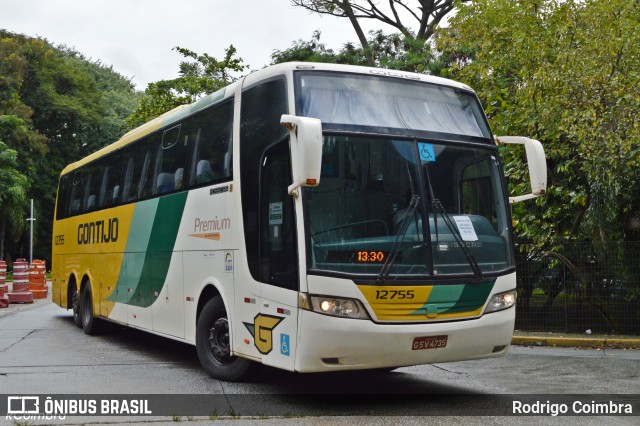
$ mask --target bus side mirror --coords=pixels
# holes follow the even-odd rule
[[[526,154],[530,177],[531,193],[527,195],[508,197],[511,204],[525,200],[535,198],[545,194],[547,185],[547,168],[544,150],[541,143],[537,140],[524,137],[510,136],[501,136],[495,138],[498,145],[503,144],[515,144],[524,145]]]
[[[293,182],[288,188],[288,194],[296,196],[298,187],[305,186],[317,186],[320,182],[323,140],[322,137],[322,127],[320,119],[294,116],[283,114],[280,123],[289,129],[291,138],[291,147]]]

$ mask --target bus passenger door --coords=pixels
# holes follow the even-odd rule
[[[254,319],[255,337],[255,345],[263,357],[263,363],[292,371],[294,366],[298,317],[297,305],[298,301],[299,277],[296,223],[293,200],[286,189],[291,183],[291,164],[288,143],[283,142],[265,152],[261,165],[259,200],[259,222],[260,292],[260,314]]]

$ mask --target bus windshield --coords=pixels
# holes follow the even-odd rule
[[[322,173],[319,186],[304,189],[310,271],[376,275],[380,278],[425,276],[491,275],[513,267],[506,197],[504,193],[495,148],[464,145],[449,145],[417,140],[397,140],[391,137],[331,136],[325,135],[323,143]]]
[[[415,131],[428,132],[449,139],[448,135],[456,135],[456,139],[482,138],[486,142],[491,139],[490,132],[478,101],[475,95],[456,88],[410,80],[339,73],[319,72],[300,72],[296,74],[297,110],[299,115],[320,119],[326,128],[343,129],[347,128],[395,129],[393,134],[401,134],[409,129],[413,135]]]

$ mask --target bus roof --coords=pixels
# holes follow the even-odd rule
[[[117,141],[69,165],[62,170],[63,175],[83,165],[90,163],[106,154],[119,149],[141,138],[180,120],[198,111],[223,100],[231,96],[240,83],[243,87],[254,85],[259,82],[276,76],[287,75],[295,71],[325,71],[380,76],[418,81],[461,89],[474,92],[469,86],[449,79],[422,74],[386,69],[349,65],[322,63],[300,62],[290,62],[266,67],[241,78],[228,86],[206,96],[191,104],[181,105],[142,125],[128,132]]]

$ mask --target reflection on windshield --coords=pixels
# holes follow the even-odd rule
[[[377,138],[339,136],[324,139],[321,183],[318,187],[305,189],[304,198],[309,228],[307,234],[310,247],[310,270],[375,275],[385,279],[406,276],[440,276],[489,274],[510,268],[513,264],[510,248],[507,207],[493,150]],[[442,206],[434,210],[434,198]]]
[[[450,87],[407,80],[338,73],[302,72],[297,74],[298,114],[321,119],[323,123],[408,129],[431,132],[488,138],[490,134],[477,99],[470,94]]]

